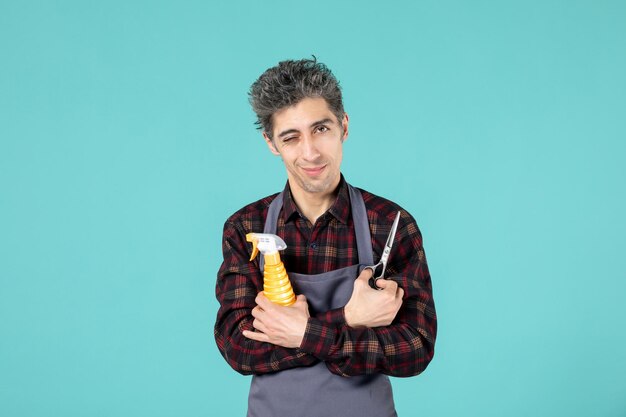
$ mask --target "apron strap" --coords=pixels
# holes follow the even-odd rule
[[[373,257],[372,243],[368,218],[364,201],[362,195],[359,190],[348,184],[351,204],[351,210],[356,237],[357,247],[359,259],[359,264],[364,265],[374,265]]]
[[[351,210],[355,231],[358,255],[360,265],[373,265],[373,255],[371,237],[365,204],[362,195],[359,190],[347,184],[350,198]],[[282,208],[284,191],[283,191],[272,201],[269,207],[263,233],[276,234],[278,217]],[[263,271],[264,265],[264,257],[260,255],[259,260],[260,270]]]
[[[276,233],[278,217],[283,205],[283,199],[284,191],[283,191],[277,195],[270,205],[267,214],[263,233],[274,234]]]

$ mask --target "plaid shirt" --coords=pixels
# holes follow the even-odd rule
[[[228,363],[241,374],[260,374],[314,364],[323,360],[331,372],[344,376],[378,373],[405,377],[419,374],[425,369],[433,356],[436,333],[436,316],[430,277],[419,230],[414,219],[403,209],[386,273],[387,277],[396,281],[404,290],[403,303],[393,323],[388,326],[372,328],[353,328],[346,324],[343,307],[313,316],[308,320],[304,338],[299,348],[287,348],[248,339],[242,335],[242,330],[253,330],[251,310],[256,306],[255,297],[263,288],[263,279],[257,259],[250,263],[251,245],[244,240],[248,232],[262,232],[269,206],[276,193],[244,207],[231,216],[225,223],[223,238],[223,262],[218,273],[216,295],[220,305],[214,330],[218,348]],[[280,255],[287,271],[306,274],[317,274],[357,264],[358,256],[347,185],[342,176],[336,201],[313,225],[300,213],[286,184],[283,207],[278,219],[276,234],[290,244]],[[395,216],[400,207],[390,201],[361,190],[365,204],[370,228],[375,262],[379,259]]]

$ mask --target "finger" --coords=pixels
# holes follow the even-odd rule
[[[306,297],[302,294],[297,296],[296,301],[292,306],[305,313],[307,317],[310,317],[309,308],[309,306]]]
[[[255,319],[252,324],[255,329],[261,332],[266,333],[266,327],[262,321],[257,319]]]
[[[307,300],[304,294],[299,294],[301,295],[296,296],[296,301],[295,303],[299,305],[302,304],[308,305]]]
[[[244,330],[242,334],[247,338],[249,339],[258,341],[263,342],[269,342],[269,337],[263,333],[259,332],[254,332],[246,330]]]
[[[263,291],[261,292],[259,292],[259,293],[255,299],[255,301],[260,308],[264,310],[268,310],[269,309],[274,305],[265,295]]]
[[[398,286],[396,293],[396,296],[400,298],[401,299],[403,299],[404,293],[404,291],[402,287]]]
[[[264,313],[264,310],[258,306],[256,306],[252,311],[251,313],[253,317],[258,318]]]
[[[380,289],[396,293],[398,286],[396,282],[392,280],[382,279],[376,280],[376,284]]]
[[[357,279],[357,280],[361,280],[367,282],[373,276],[373,272],[372,269],[368,268],[365,268],[360,274]]]

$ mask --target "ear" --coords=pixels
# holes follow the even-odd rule
[[[346,140],[348,137],[349,130],[348,128],[349,122],[349,118],[347,113],[344,113],[344,116],[342,120],[342,127],[343,131],[342,136],[342,142]]]
[[[273,142],[266,133],[267,132],[262,132],[263,136],[269,149],[274,155],[279,156],[280,154],[276,148]]]

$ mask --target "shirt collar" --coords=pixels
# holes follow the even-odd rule
[[[328,213],[333,216],[339,221],[344,224],[347,224],[350,213],[350,202],[348,186],[342,174],[338,188],[337,198],[326,213]],[[288,180],[284,189],[283,202],[283,218],[285,223],[286,223],[296,216],[304,217],[300,212],[292,196],[289,185]]]

